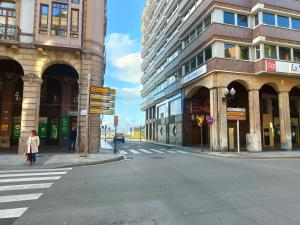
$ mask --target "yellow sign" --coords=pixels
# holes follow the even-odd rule
[[[90,97],[91,100],[106,100],[110,101],[109,100],[113,101],[115,100],[115,96],[109,96],[98,94],[91,94]]]
[[[2,126],[1,124],[1,131],[8,131],[8,125],[3,124]]]
[[[90,88],[90,92],[92,93],[105,94],[117,95],[116,94],[116,90],[115,89],[111,89],[106,87],[99,87],[93,86]]]
[[[91,107],[102,107],[113,108],[115,106],[114,102],[105,102],[91,101],[90,104]]]
[[[91,108],[90,111],[91,114],[100,114],[113,115],[114,113],[114,109],[103,109]]]

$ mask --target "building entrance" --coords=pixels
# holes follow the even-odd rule
[[[59,146],[67,148],[69,141],[69,137],[72,127],[77,127],[78,103],[78,82],[77,84],[78,74],[71,66],[64,64],[55,64],[46,69],[43,75],[43,83],[41,89],[40,118],[39,116],[39,133],[42,145]]]

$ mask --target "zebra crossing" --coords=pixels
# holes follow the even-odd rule
[[[43,195],[43,190],[45,190],[52,187],[54,183],[52,182],[59,180],[62,176],[67,174],[73,168],[63,168],[59,169],[43,169],[21,170],[14,170],[0,171],[0,225],[1,223],[1,219],[12,219],[20,217],[29,209],[27,202],[37,200]],[[17,207],[13,208],[5,205],[11,203],[16,203]]]
[[[120,154],[123,155],[127,155],[131,154],[135,155],[146,154],[176,154],[177,153],[181,154],[185,154],[189,153],[184,151],[172,149],[145,149],[139,148],[141,149],[125,149],[119,150]]]

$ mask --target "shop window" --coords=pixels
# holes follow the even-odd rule
[[[204,50],[205,52],[205,61],[207,61],[211,59],[212,57],[212,50],[211,46],[209,47]]]
[[[265,57],[265,58],[276,59],[277,59],[277,57],[276,46],[270,45],[264,45]]]
[[[274,25],[275,27],[275,16],[274,14],[264,13],[263,14],[263,23],[269,25]]]
[[[298,19],[292,18],[292,28],[295,29],[300,30],[300,19]]]
[[[300,49],[293,49],[294,55],[294,61],[299,62],[300,62]]]
[[[239,46],[239,59],[244,60],[249,60],[249,47],[245,46]]]
[[[235,45],[233,44],[226,44],[224,45],[225,51],[225,57],[228,58],[234,59],[236,58],[235,49]]]
[[[244,27],[248,27],[248,17],[246,15],[242,15],[238,14],[237,17],[237,25],[240,26]]]
[[[234,13],[226,12],[224,12],[224,23],[227,24],[235,25],[235,17]]]
[[[40,7],[40,14],[39,33],[42,34],[47,34],[48,32],[48,21],[49,7],[50,6],[46,5],[41,4]]]
[[[289,18],[284,16],[279,16],[278,14],[277,19],[279,28],[280,27],[288,28],[290,27]]]
[[[290,48],[283,47],[279,47],[279,56],[280,60],[284,60],[289,61],[291,60],[291,55]]]
[[[68,18],[68,6],[67,4],[57,3],[53,2],[52,9],[52,22],[51,35],[66,37],[67,36]]]

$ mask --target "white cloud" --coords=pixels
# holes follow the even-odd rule
[[[141,44],[134,40],[130,39],[129,34],[113,33],[107,37],[106,45],[107,53],[107,59],[112,68],[111,73],[113,74],[107,74],[113,76],[121,81],[132,83],[140,83],[140,77],[142,76],[142,72],[140,68],[142,61],[141,55],[140,54]]]

